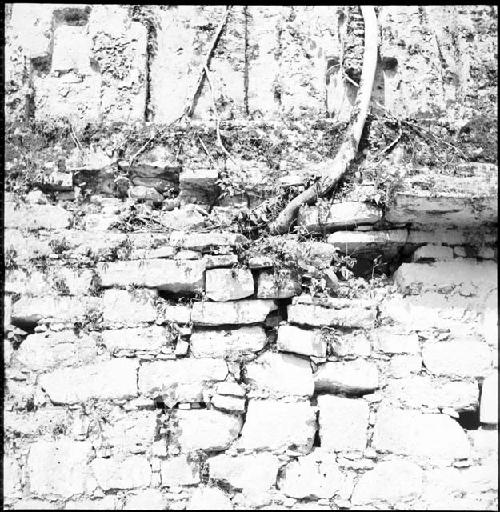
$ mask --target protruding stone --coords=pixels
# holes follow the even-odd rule
[[[286,352],[291,352],[307,356],[326,357],[326,348],[327,344],[320,330],[310,330],[302,329],[298,327],[290,325],[281,325],[278,329],[277,345],[279,350]]]
[[[374,309],[368,309],[361,305],[358,305],[354,299],[351,307],[335,308],[328,308],[315,305],[295,304],[288,305],[288,318],[289,322],[301,325],[306,325],[314,327],[332,326],[369,328],[373,326],[375,320],[376,314]]]
[[[248,269],[238,269],[212,269],[206,271],[206,296],[215,301],[230,301],[245,298],[251,296],[254,292],[254,282],[252,274]]]
[[[239,301],[222,303],[206,302],[197,302],[193,304],[192,315],[192,320],[195,325],[201,325],[208,326],[261,323],[264,322],[269,313],[277,309],[275,302],[271,300],[243,300]]]
[[[334,393],[342,393],[358,395],[372,392],[379,387],[379,381],[378,370],[375,364],[358,358],[357,360],[345,362],[329,362],[319,367],[315,377],[315,387],[316,391],[320,391]]]
[[[487,424],[498,424],[498,373],[493,373],[486,377],[483,382],[480,406],[480,422]]]
[[[432,261],[440,261],[453,260],[454,256],[453,248],[441,245],[425,245],[420,247],[414,252],[413,257],[413,262]]]

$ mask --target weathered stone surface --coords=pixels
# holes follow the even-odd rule
[[[248,324],[264,322],[269,313],[277,309],[275,302],[271,300],[243,300],[234,302],[222,303],[200,302],[193,303],[193,306],[191,319],[195,325],[199,325],[212,326],[230,324]]]
[[[356,201],[347,201],[331,204],[326,212],[321,211],[320,208],[314,206],[301,208],[299,212],[298,219],[299,225],[303,226],[310,232],[315,232],[332,231],[360,225],[371,225],[379,222],[382,218],[382,210],[379,208],[370,204]]]
[[[21,478],[21,469],[18,462],[15,458],[4,455],[3,462],[3,496],[6,502],[22,497]]]
[[[310,330],[302,329],[298,327],[290,325],[281,325],[278,329],[277,345],[279,350],[286,352],[291,352],[308,356],[325,357],[327,344],[320,330]]]
[[[291,323],[295,323],[301,325],[308,325],[314,327],[331,326],[354,327],[360,327],[367,328],[372,327],[375,319],[375,311],[371,309],[367,309],[357,306],[354,300],[352,306],[339,309],[329,308],[313,305],[293,304],[288,306],[288,319]]]
[[[331,234],[327,238],[327,242],[344,253],[350,254],[354,254],[377,251],[386,253],[389,252],[396,252],[401,247],[406,244],[408,236],[408,230],[398,230],[378,231],[337,231]]]
[[[497,263],[487,261],[479,262],[469,259],[458,259],[453,261],[431,263],[427,264],[415,263],[403,263],[395,273],[394,280],[401,292],[417,294],[426,291],[448,291],[454,288],[458,288],[469,295],[484,295],[493,288],[497,278]]]
[[[292,297],[301,293],[301,285],[297,273],[287,269],[283,269],[274,272],[268,271],[259,272],[257,297],[263,299],[282,299]]]
[[[201,250],[205,250],[211,247],[228,246],[233,247],[241,245],[247,241],[246,237],[238,233],[224,232],[193,233],[178,231],[173,231],[170,236],[170,244],[175,247],[181,247],[185,249]]]
[[[429,342],[425,343],[422,352],[423,362],[428,371],[436,375],[441,375],[463,377],[480,377],[485,375],[489,372],[492,362],[492,356],[491,349],[485,344],[481,342],[471,341],[452,341],[448,342]]]
[[[358,358],[357,360],[345,362],[329,362],[319,367],[314,377],[316,391],[320,391],[333,393],[360,394],[368,393],[372,392],[379,387],[379,378],[377,368],[375,364]]]
[[[221,490],[214,487],[200,486],[195,489],[186,505],[186,510],[232,510],[233,508],[229,497]]]
[[[13,228],[33,231],[43,229],[51,230],[64,229],[68,227],[70,223],[71,216],[69,212],[59,206],[47,205],[29,205],[21,204],[17,205],[11,202],[5,202],[5,215],[4,220],[5,224],[5,228]]]
[[[27,464],[31,493],[35,496],[55,495],[66,498],[86,492],[92,491],[95,487],[90,478],[87,464],[92,452],[92,445],[88,442],[77,442],[66,439],[55,441],[38,440],[30,447]]]
[[[167,500],[160,490],[156,489],[148,489],[140,491],[136,494],[127,494],[126,503],[123,508],[123,510],[164,510],[167,506]]]
[[[374,469],[363,474],[355,487],[352,498],[352,503],[356,505],[364,505],[379,502],[390,504],[395,504],[402,500],[406,500],[418,497],[422,491],[423,483],[423,472],[419,466],[409,461],[397,460],[392,461],[380,462]]]
[[[420,352],[420,348],[418,336],[415,332],[408,332],[408,333],[381,328],[372,332],[377,341],[376,348],[381,351],[390,354],[416,354]]]
[[[202,291],[204,286],[204,275],[205,265],[202,260],[181,261],[162,259],[150,259],[142,261],[119,261],[97,265],[102,287],[135,285],[169,291],[175,293],[193,293]]]
[[[217,183],[218,177],[218,171],[215,167],[210,169],[191,169],[185,170],[179,175],[180,193],[180,197],[181,203],[212,203],[217,196],[219,187]]]
[[[21,264],[34,259],[46,257],[50,255],[53,251],[49,244],[49,239],[45,238],[40,238],[35,235],[26,233],[17,229],[10,229],[6,228],[4,231],[4,244],[6,267],[10,257],[17,264]]]
[[[39,384],[46,392],[53,403],[68,404],[83,402],[91,398],[104,400],[130,398],[137,395],[137,374],[138,364],[137,360],[119,359],[111,359],[111,360],[87,366],[57,370],[51,373],[42,375],[39,379]]]
[[[492,424],[498,424],[498,373],[497,372],[487,376],[483,381],[480,408],[480,419],[481,423]]]
[[[228,373],[227,365],[224,361],[213,359],[194,359],[190,358],[170,361],[158,361],[142,364],[140,369],[138,382],[140,393],[150,396],[161,396],[167,405],[172,406],[179,402],[189,402],[202,401],[202,395],[205,383],[211,382],[224,381]]]
[[[201,330],[193,332],[190,339],[190,344],[191,352],[194,357],[219,357],[236,358],[244,354],[250,354],[263,349],[267,341],[266,334],[263,328],[258,326],[248,326],[237,329],[225,330]]]
[[[492,347],[498,347],[498,290],[494,289],[488,294],[482,307],[482,314],[480,320],[479,332],[485,341]]]
[[[138,351],[157,352],[167,345],[173,346],[175,340],[170,330],[166,328],[158,326],[154,326],[146,328],[130,328],[115,330],[103,330],[101,333],[101,342],[112,354],[121,350],[132,351]]]
[[[159,219],[161,223],[165,228],[175,230],[195,230],[201,228],[205,225],[206,219],[202,213],[191,205],[187,205],[170,211],[162,211]]]
[[[311,396],[314,391],[314,384],[311,366],[309,361],[292,355],[269,352],[265,352],[256,359],[246,365],[246,383],[250,385],[250,396],[255,397],[268,397],[279,398],[286,397]]]
[[[313,445],[316,420],[314,410],[308,402],[299,402],[291,403],[272,400],[250,400],[248,405],[246,419],[241,436],[237,443],[237,448],[245,450],[264,450],[282,452],[292,449],[304,454],[309,453]]]
[[[240,416],[231,415],[215,410],[199,409],[197,410],[176,410],[170,425],[173,438],[180,447],[182,452],[189,452],[199,450],[226,450],[238,436],[241,430],[243,422]]]
[[[119,458],[109,458],[111,459],[98,458],[94,459],[91,464],[92,470],[99,485],[103,490],[116,489],[129,489],[149,486],[151,481],[151,467],[146,457],[138,455],[128,457],[123,459]]]
[[[161,304],[159,307],[159,319],[162,323],[169,322],[169,323],[186,324],[190,323],[191,319],[191,307],[182,305],[173,305]]]
[[[129,188],[129,197],[140,200],[146,201],[150,201],[160,203],[163,201],[163,195],[158,192],[155,188],[142,185],[136,185]]]
[[[465,433],[457,422],[445,414],[424,414],[413,411],[405,411],[398,409],[386,408],[378,411],[372,443],[373,447],[380,452],[384,452],[435,459],[463,459],[468,457],[470,453],[470,446]]]
[[[254,282],[252,274],[248,269],[212,269],[206,271],[206,296],[215,301],[227,301],[245,298],[254,294]]]
[[[354,356],[359,357],[368,357],[371,353],[371,343],[367,336],[365,331],[344,332],[341,336],[330,337],[329,342],[331,348],[334,355],[338,357],[350,357]]]
[[[97,356],[97,346],[94,338],[88,335],[82,334],[78,336],[72,331],[60,331],[62,332],[44,333],[37,333],[32,335],[28,335],[15,354],[18,361],[31,370],[38,371],[44,371],[63,366],[68,366],[89,363]]]
[[[211,403],[218,409],[225,411],[241,413],[246,411],[246,399],[237,397],[217,394],[212,396]]]
[[[352,399],[326,395],[320,395],[318,398],[319,414],[319,432],[322,448],[331,451],[362,451],[366,447],[369,410],[368,405],[363,399]]]
[[[309,498],[318,499],[327,499],[332,497],[341,490],[344,480],[344,476],[336,464],[334,455],[325,453],[316,449],[311,454],[300,457],[295,461],[290,462],[286,467],[282,477],[278,485],[281,491],[288,496],[299,499]]]
[[[203,260],[205,263],[207,269],[222,268],[233,267],[237,265],[238,261],[238,255],[230,253],[232,254],[227,254],[215,255],[207,254],[203,256]]]
[[[102,308],[103,320],[106,324],[136,325],[145,322],[153,322],[157,316],[157,311],[154,302],[159,293],[155,290],[139,289],[132,291],[109,289],[104,291],[102,298],[103,304]]]
[[[65,505],[65,510],[114,510],[117,504],[116,496],[112,495],[107,495],[100,499],[80,499],[72,501],[67,501]]]
[[[245,491],[267,491],[275,484],[279,468],[281,463],[277,457],[268,453],[257,453],[259,454],[239,455],[234,457],[223,454],[213,457],[208,460],[210,479],[220,481],[229,484],[232,488]]]
[[[179,455],[181,456],[174,457],[161,461],[161,480],[164,487],[188,485],[198,484],[200,481],[200,471],[199,464],[189,460],[186,455]]]
[[[425,245],[420,247],[414,252],[413,257],[413,262],[419,262],[432,260],[433,261],[440,261],[453,260],[454,256],[454,252],[453,248],[441,245]]]

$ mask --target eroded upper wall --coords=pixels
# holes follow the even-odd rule
[[[164,123],[175,119],[192,97],[211,42],[225,11],[224,6],[140,6],[69,4],[12,4],[6,19],[6,110],[8,120],[30,117],[41,120],[50,117],[68,117],[73,123],[154,121]],[[234,6],[228,15],[227,22],[210,64],[210,83],[205,81],[194,114],[199,120],[212,119],[214,99],[222,119],[262,118],[270,119],[330,116],[340,121],[347,120],[356,92],[355,84],[338,73],[344,46],[344,66],[350,78],[358,79],[361,65],[363,26],[358,8],[338,6]],[[497,8],[489,6],[385,6],[378,9],[380,32],[380,57],[373,98],[395,114],[405,116],[438,111],[452,117],[477,110],[479,104],[496,109],[497,61]]]

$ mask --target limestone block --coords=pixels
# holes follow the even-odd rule
[[[334,355],[338,357],[368,357],[371,353],[371,343],[364,331],[353,331],[352,333],[344,332],[340,335],[329,339],[330,346]]]
[[[123,359],[111,359],[111,360],[83,367],[62,369],[40,376],[38,383],[45,390],[54,404],[70,404],[84,402],[89,399],[101,399],[105,400],[130,398],[137,396],[137,374],[138,364],[137,360]]]
[[[223,303],[197,302],[193,304],[192,314],[191,319],[195,325],[216,326],[216,325],[245,324],[259,323],[264,322],[269,313],[277,309],[275,302],[271,300],[243,300],[239,301]]]
[[[206,203],[211,204],[216,198],[218,194],[218,171],[215,167],[211,169],[192,169],[186,170],[181,173],[179,178],[180,188],[180,193],[179,197],[181,204],[190,203]]]
[[[282,299],[292,297],[301,293],[302,288],[297,273],[290,270],[284,269],[277,272],[265,271],[259,273],[257,297],[264,299]]]
[[[248,269],[212,269],[206,271],[206,296],[215,301],[227,301],[241,299],[251,296],[254,292],[254,282],[252,274]]]
[[[208,254],[203,256],[203,260],[205,263],[207,269],[221,268],[234,267],[238,262],[238,258],[236,254],[212,255]]]
[[[231,456],[223,454],[208,459],[209,473],[211,480],[221,481],[230,485],[232,488],[245,491],[255,491],[264,492],[268,490],[275,484],[278,472],[281,462],[276,456],[264,452],[253,454]]]
[[[263,349],[267,341],[266,334],[263,328],[258,326],[245,326],[237,329],[225,330],[199,330],[192,333],[190,340],[190,344],[191,352],[194,357],[217,357],[236,358],[244,354],[250,354]]]
[[[205,266],[203,260],[178,261],[163,259],[149,259],[144,261],[119,261],[102,264],[98,264],[98,270],[103,287],[135,285],[165,290],[175,293],[189,293],[202,292],[204,285],[204,274]]]
[[[389,368],[389,375],[395,378],[403,378],[415,373],[419,373],[422,369],[422,359],[420,355],[393,355],[391,358]]]
[[[107,459],[101,458],[97,458],[92,461],[91,466],[94,475],[99,485],[103,490],[116,489],[129,489],[149,486],[151,481],[151,466],[145,456],[136,455],[125,458],[111,458]]]
[[[199,464],[193,461],[190,461],[186,455],[180,455],[180,456],[169,458],[161,461],[161,479],[163,487],[177,486],[198,484],[200,481],[200,471]]]
[[[190,323],[191,319],[191,307],[182,305],[171,305],[161,304],[159,310],[159,320],[163,323],[167,322],[169,323],[186,324]]]
[[[92,445],[88,442],[79,442],[66,439],[61,439],[54,441],[38,440],[30,446],[27,463],[31,496],[57,495],[66,498],[94,490],[95,486],[90,479],[87,464],[92,454]]]
[[[255,397],[271,397],[275,398],[288,397],[311,396],[314,392],[314,384],[311,366],[309,361],[292,355],[269,352],[265,352],[256,359],[246,365],[245,381],[250,387],[250,396]]]
[[[420,247],[414,252],[413,257],[413,262],[430,261],[428,260],[436,261],[440,261],[453,260],[454,256],[454,252],[453,248],[441,245],[425,245]]]
[[[224,450],[228,448],[238,436],[241,430],[243,422],[240,416],[228,414],[212,409],[195,409],[191,410],[176,410],[170,425],[172,437],[179,446],[182,452],[189,452],[199,450]]]
[[[113,495],[107,495],[100,499],[80,499],[73,501],[68,501],[65,506],[65,510],[116,510],[116,497]]]
[[[228,496],[221,490],[214,487],[200,486],[195,489],[186,505],[186,510],[233,510],[231,502]]]
[[[332,326],[369,328],[373,326],[375,319],[375,311],[358,305],[356,300],[352,300],[352,306],[337,309],[318,306],[314,305],[296,304],[292,304],[288,306],[288,319],[290,323],[315,327]]]
[[[375,364],[358,358],[357,360],[344,362],[329,362],[320,366],[314,377],[316,391],[320,391],[334,393],[359,394],[363,394],[372,392],[379,387],[379,379],[378,370]]]
[[[150,201],[154,203],[161,203],[163,200],[163,195],[158,192],[155,188],[142,185],[136,185],[129,188],[129,197],[143,201]]]
[[[299,225],[303,226],[310,232],[315,232],[332,231],[360,225],[372,225],[378,222],[382,219],[382,210],[379,208],[370,204],[356,201],[347,201],[330,205],[327,212],[322,212],[319,208],[314,206],[301,208],[299,212],[298,219]]]
[[[491,346],[496,348],[498,345],[498,292],[495,288],[486,298],[485,302],[482,308],[483,311],[481,316],[480,323],[479,332],[486,342]]]
[[[205,224],[205,217],[199,210],[188,204],[189,205],[182,206],[169,211],[162,211],[159,220],[162,225],[168,229],[177,230],[194,230],[202,228]]]
[[[285,495],[298,499],[310,498],[315,499],[327,499],[331,498],[341,490],[345,479],[336,462],[333,454],[326,454],[321,451],[316,449],[311,454],[300,457],[295,461],[289,462],[278,485],[280,489]]]
[[[208,233],[198,233],[178,231],[173,231],[170,236],[170,244],[175,247],[180,247],[185,249],[189,249],[203,251],[213,247],[225,246],[236,247],[248,241],[244,236],[238,233],[226,232],[216,232],[212,231]]]
[[[206,383],[224,381],[228,373],[227,365],[224,361],[216,359],[196,359],[190,358],[167,361],[158,361],[142,364],[139,370],[139,378],[138,382],[140,393],[150,396],[162,396],[167,405],[172,406],[179,402],[202,401],[203,391]]]
[[[376,465],[374,469],[363,474],[355,487],[351,502],[356,505],[362,505],[371,504],[375,502],[381,502],[391,504],[396,504],[402,500],[407,500],[417,498],[422,491],[423,485],[423,471],[419,466],[411,462],[403,460],[392,460],[394,461],[381,462]]]
[[[480,419],[481,423],[492,424],[498,424],[498,372],[487,376],[483,381],[480,408]]]
[[[442,460],[467,458],[470,453],[470,446],[465,433],[458,423],[447,415],[441,414],[424,414],[414,411],[405,411],[398,409],[386,408],[378,411],[374,432],[372,445],[379,452],[384,452]]]
[[[85,27],[80,26],[60,25],[54,30],[53,39],[52,66],[51,73],[66,73],[74,71],[82,75],[91,74],[90,63],[90,41],[85,31]]]
[[[104,291],[102,298],[103,304],[103,321],[109,324],[115,324],[134,325],[144,322],[153,322],[157,316],[157,311],[154,304],[154,301],[158,294],[156,290],[149,290],[143,289],[135,290],[132,293],[125,290],[108,289]]]
[[[248,405],[246,419],[241,436],[237,443],[239,449],[250,451],[255,450],[263,450],[281,452],[291,449],[303,454],[309,453],[312,448],[315,432],[316,418],[315,412],[308,402],[283,402],[275,400],[250,400]]]
[[[281,325],[278,329],[277,345],[279,350],[286,352],[291,352],[302,355],[320,357],[326,357],[326,341],[319,330],[310,330],[302,329],[298,327],[290,325]]]
[[[319,432],[322,448],[331,451],[361,451],[365,449],[367,441],[367,434],[369,411],[368,405],[363,399],[353,399],[327,395],[318,395],[319,417]]]
[[[337,231],[331,234],[327,238],[327,242],[344,253],[351,254],[355,254],[367,252],[396,252],[407,243],[408,234],[407,230],[395,229],[396,230],[378,231]]]
[[[72,331],[59,331],[61,332],[43,333],[37,333],[27,336],[19,348],[16,353],[16,357],[19,362],[31,370],[38,371],[46,371],[58,367],[84,364],[89,363],[97,356],[97,346],[94,338],[88,335],[83,334],[77,335]]]
[[[122,510],[162,510],[166,509],[167,505],[166,499],[160,490],[156,489],[148,489],[137,492],[137,494],[129,494],[126,499],[126,503]]]
[[[481,342],[471,341],[457,341],[446,342],[429,342],[425,343],[422,352],[423,362],[428,371],[436,375],[454,376],[461,377],[481,377],[488,373],[492,363],[492,356],[491,349],[485,344]]]
[[[246,402],[244,398],[217,394],[212,396],[211,403],[218,409],[225,411],[240,413],[245,412],[246,408]]]
[[[69,212],[59,206],[49,205],[26,205],[21,204],[17,205],[11,202],[5,202],[5,215],[4,220],[5,224],[5,228],[11,228],[22,229],[32,231],[43,229],[52,230],[64,229],[68,227],[70,223],[71,215]]]
[[[416,333],[412,332],[404,333],[406,332],[400,332],[388,329],[378,329],[372,332],[377,341],[377,348],[381,351],[390,354],[416,354],[420,352],[420,348],[418,336]]]
[[[101,343],[112,353],[123,350],[158,352],[164,347],[168,345],[173,346],[175,339],[170,330],[166,328],[158,326],[154,326],[146,328],[130,328],[115,330],[103,330],[101,333]]]
[[[53,251],[49,244],[49,240],[46,238],[41,238],[37,235],[29,234],[17,229],[8,229],[7,227],[4,231],[4,248],[6,256],[10,254],[10,257],[18,264],[22,264],[34,259],[46,257],[50,255]]]
[[[3,495],[6,502],[22,497],[21,478],[21,469],[16,459],[12,457],[4,455],[3,462]]]

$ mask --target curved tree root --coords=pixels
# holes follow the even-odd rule
[[[373,6],[360,6],[364,21],[364,49],[362,71],[358,95],[354,109],[354,119],[335,157],[327,170],[322,172],[320,179],[313,185],[291,200],[269,227],[271,233],[280,234],[288,232],[291,224],[296,217],[299,209],[302,205],[313,203],[317,198],[326,194],[335,186],[342,177],[355,157],[368,112],[377,64],[378,50],[378,26],[375,12]]]

